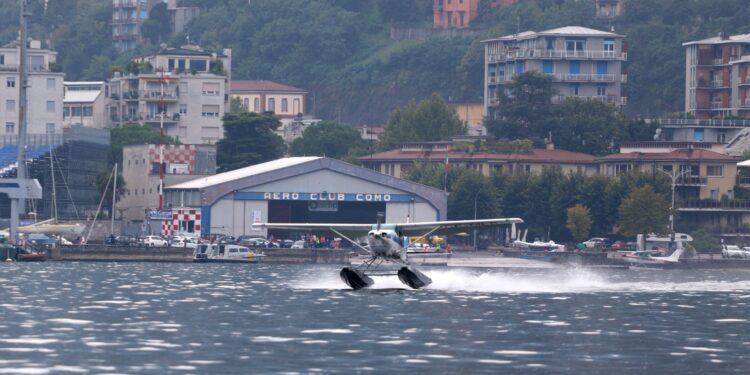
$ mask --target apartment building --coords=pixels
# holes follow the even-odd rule
[[[458,28],[467,28],[471,26],[471,22],[478,16],[479,6],[480,0],[434,0],[433,11],[433,28],[441,29]],[[515,4],[522,0],[490,0],[490,6],[494,7],[501,5]]]
[[[200,8],[196,7],[183,7],[178,0],[167,0],[168,7],[168,11],[170,18],[171,33],[174,34],[182,32],[190,21],[195,18],[200,14]]]
[[[686,53],[685,111],[700,119],[732,117],[750,118],[750,34],[730,35],[722,33],[715,37],[683,43]]]
[[[62,134],[63,122],[63,90],[64,74],[56,63],[57,52],[42,48],[40,41],[32,40],[27,45],[28,90],[27,133],[32,136]],[[20,56],[20,44],[16,40],[0,48],[0,134],[12,137],[18,134],[19,106],[19,89],[21,84],[19,76]]]
[[[451,168],[465,168],[477,171],[489,177],[494,172],[508,173],[521,172],[538,173],[547,168],[556,167],[567,173],[581,172],[589,175],[596,173],[597,167],[594,156],[586,154],[555,149],[551,147],[546,149],[533,149],[526,152],[513,153],[509,154],[490,152],[472,152],[462,151],[462,148],[452,141],[439,141],[437,142],[417,142],[403,144],[400,148],[361,157],[357,160],[365,167],[398,178],[403,178],[418,162],[425,163],[436,163]]]
[[[63,117],[63,125],[65,128],[76,125],[81,125],[86,127],[105,128],[109,123],[106,118],[106,104],[104,92],[104,86],[106,84],[102,81],[79,81],[75,82],[64,82]]]
[[[144,69],[137,74],[117,72],[108,84],[108,114],[112,126],[119,126],[128,123],[142,123],[157,128],[163,125],[166,134],[188,144],[213,144],[223,137],[222,117],[229,109],[229,96],[228,83],[231,77],[231,49],[225,49],[222,53],[208,52],[195,45],[187,45],[177,48],[164,48],[154,55],[139,57],[133,60]]]
[[[143,40],[141,33],[141,26],[148,17],[150,11],[153,6],[163,1],[161,0],[112,0],[112,37],[115,48],[119,51],[125,51],[133,49]]]
[[[577,26],[569,26],[539,32],[529,31],[483,41],[485,46],[485,116],[493,116],[499,105],[501,93],[506,89],[506,85],[524,72],[535,71],[554,78],[557,94],[553,99],[553,103],[558,103],[569,97],[601,101],[618,106],[624,106],[627,98],[622,95],[622,87],[627,81],[625,66],[627,56],[623,35]]]

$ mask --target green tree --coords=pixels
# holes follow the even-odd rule
[[[230,113],[225,115],[223,119],[224,131],[224,138],[217,143],[217,160],[218,172],[224,172],[264,162],[277,159],[283,156],[284,148],[283,139],[273,132],[281,125],[278,119],[272,112],[258,113],[244,112],[246,113]]]
[[[486,125],[489,132],[497,138],[514,139],[526,138],[530,136],[540,138],[547,137],[547,132],[553,130],[553,115],[552,97],[557,94],[553,86],[554,79],[550,77],[534,71],[530,71],[520,75],[508,85],[509,95],[501,92],[499,97],[500,103],[497,118],[487,121]]]
[[[149,13],[149,17],[141,24],[141,34],[153,44],[158,44],[166,38],[171,31],[170,23],[171,24],[168,8],[166,3],[162,3],[160,2],[152,7]]]
[[[343,159],[346,157],[353,157],[360,153],[366,149],[366,145],[359,132],[349,125],[326,121],[308,126],[303,132],[301,137],[296,139],[291,143],[289,151],[292,156],[311,156],[315,155],[320,156],[326,156],[338,159]]]
[[[499,216],[501,212],[500,207],[495,188],[490,180],[479,172],[464,169],[460,171],[458,177],[452,187],[452,190],[449,196],[448,209],[448,216],[450,220],[455,220],[474,219],[476,213],[476,218],[490,218]]]
[[[567,209],[567,220],[566,227],[571,233],[574,239],[578,242],[584,241],[589,235],[592,223],[590,211],[586,206],[577,203],[576,205]]]
[[[247,108],[244,107],[244,105],[239,97],[232,97],[230,100],[230,113],[237,114],[245,112],[248,112]]]
[[[620,229],[625,236],[634,236],[638,234],[645,234],[652,233],[663,234],[668,232],[668,219],[670,211],[668,202],[664,195],[657,193],[651,185],[647,185],[632,190],[619,206]]]
[[[691,237],[693,237],[693,240],[690,244],[699,252],[709,253],[712,252],[717,252],[721,251],[721,243],[719,239],[704,229],[702,228],[691,233]]]
[[[461,122],[454,108],[449,105],[435,92],[429,99],[420,102],[410,101],[405,107],[397,109],[391,113],[380,140],[379,147],[382,151],[398,147],[401,143],[416,141],[433,141],[446,140],[454,136],[465,132],[465,127]]]
[[[121,127],[116,127],[111,130],[111,160],[122,165],[123,156],[122,153],[123,146],[129,145],[158,144],[161,138],[159,130],[154,129],[149,126],[137,124],[127,124]],[[163,140],[164,144],[178,144],[179,142],[173,138],[165,135]]]

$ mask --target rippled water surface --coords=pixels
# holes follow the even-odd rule
[[[376,279],[377,289],[358,291],[345,290],[336,267],[255,265],[64,263],[0,264],[0,374],[62,374],[71,373],[116,374],[146,373],[155,374],[211,373],[217,374],[276,373],[438,373],[685,374],[750,373],[750,271],[649,271],[561,269],[529,270],[425,269],[434,282],[427,290],[404,290],[395,278]]]

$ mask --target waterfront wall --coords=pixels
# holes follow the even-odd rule
[[[108,246],[96,245],[89,245],[87,246],[64,246],[49,250],[49,259],[59,261],[107,261],[130,262],[192,262],[193,250],[188,248],[129,247]],[[264,249],[266,257],[262,260],[266,263],[324,264],[349,264],[349,254],[348,250],[330,249]]]

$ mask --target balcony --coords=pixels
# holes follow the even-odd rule
[[[609,104],[622,106],[626,105],[627,101],[625,97],[619,97],[615,95],[606,95],[584,96],[579,96],[571,95],[567,96],[561,95],[556,95],[558,96],[553,96],[551,102],[554,104],[559,104],[563,103],[566,99],[575,99],[587,101],[597,101]]]
[[[666,118],[656,120],[661,127],[680,128],[698,127],[703,128],[735,128],[750,127],[750,120],[734,120],[712,119],[688,119]]]
[[[157,113],[155,114],[149,113],[145,113],[147,114],[142,114],[142,119],[145,123],[156,124],[161,124],[161,115]],[[179,122],[180,118],[180,113],[166,113],[164,117],[164,124],[173,124]]]
[[[122,98],[124,100],[137,100],[139,99],[139,95],[138,91],[131,91],[123,93]]]
[[[4,65],[0,65],[0,71],[9,72],[17,72],[19,67],[19,65],[15,64],[2,64]]]
[[[166,102],[175,102],[179,99],[179,95],[176,90],[169,90],[162,93],[161,90],[141,90],[140,93],[140,97],[147,101],[160,101],[162,100]]]
[[[728,86],[727,84],[726,86],[723,80],[714,80],[712,81],[711,82],[711,87],[714,88],[727,88]]]
[[[723,65],[723,59],[721,58],[716,58],[712,60],[712,64],[715,65]]]
[[[710,105],[710,109],[713,110],[718,110],[724,108],[723,103],[721,102],[711,102]]]
[[[746,188],[750,188],[750,176],[738,176],[737,179],[737,184],[741,187]]]
[[[504,82],[504,77],[500,76],[490,76],[488,79],[488,84],[498,84]]]
[[[113,3],[113,7],[116,8],[136,8],[139,1],[135,0],[120,0],[118,1],[114,1]]]
[[[488,100],[488,105],[491,106],[497,106],[500,104],[500,100],[499,97],[490,97]]]
[[[741,77],[740,80],[739,84],[742,85],[750,85],[750,76],[744,76],[746,77]]]
[[[746,212],[750,212],[750,200],[742,200],[738,199],[730,200],[712,200],[709,199],[705,200],[686,200],[679,203],[678,211],[725,211]]]
[[[707,178],[698,176],[680,176],[675,182],[675,186],[707,186]]]
[[[559,74],[547,74],[548,76],[552,76],[557,80],[563,82],[584,82],[607,83],[624,82],[628,79],[626,75],[604,74]]]
[[[578,60],[585,59],[608,60],[618,60],[627,61],[627,53],[611,51],[593,51],[589,50],[581,51],[556,50],[534,49],[520,49],[518,50],[507,51],[488,55],[488,61],[492,63],[512,60],[525,59],[573,59]]]

